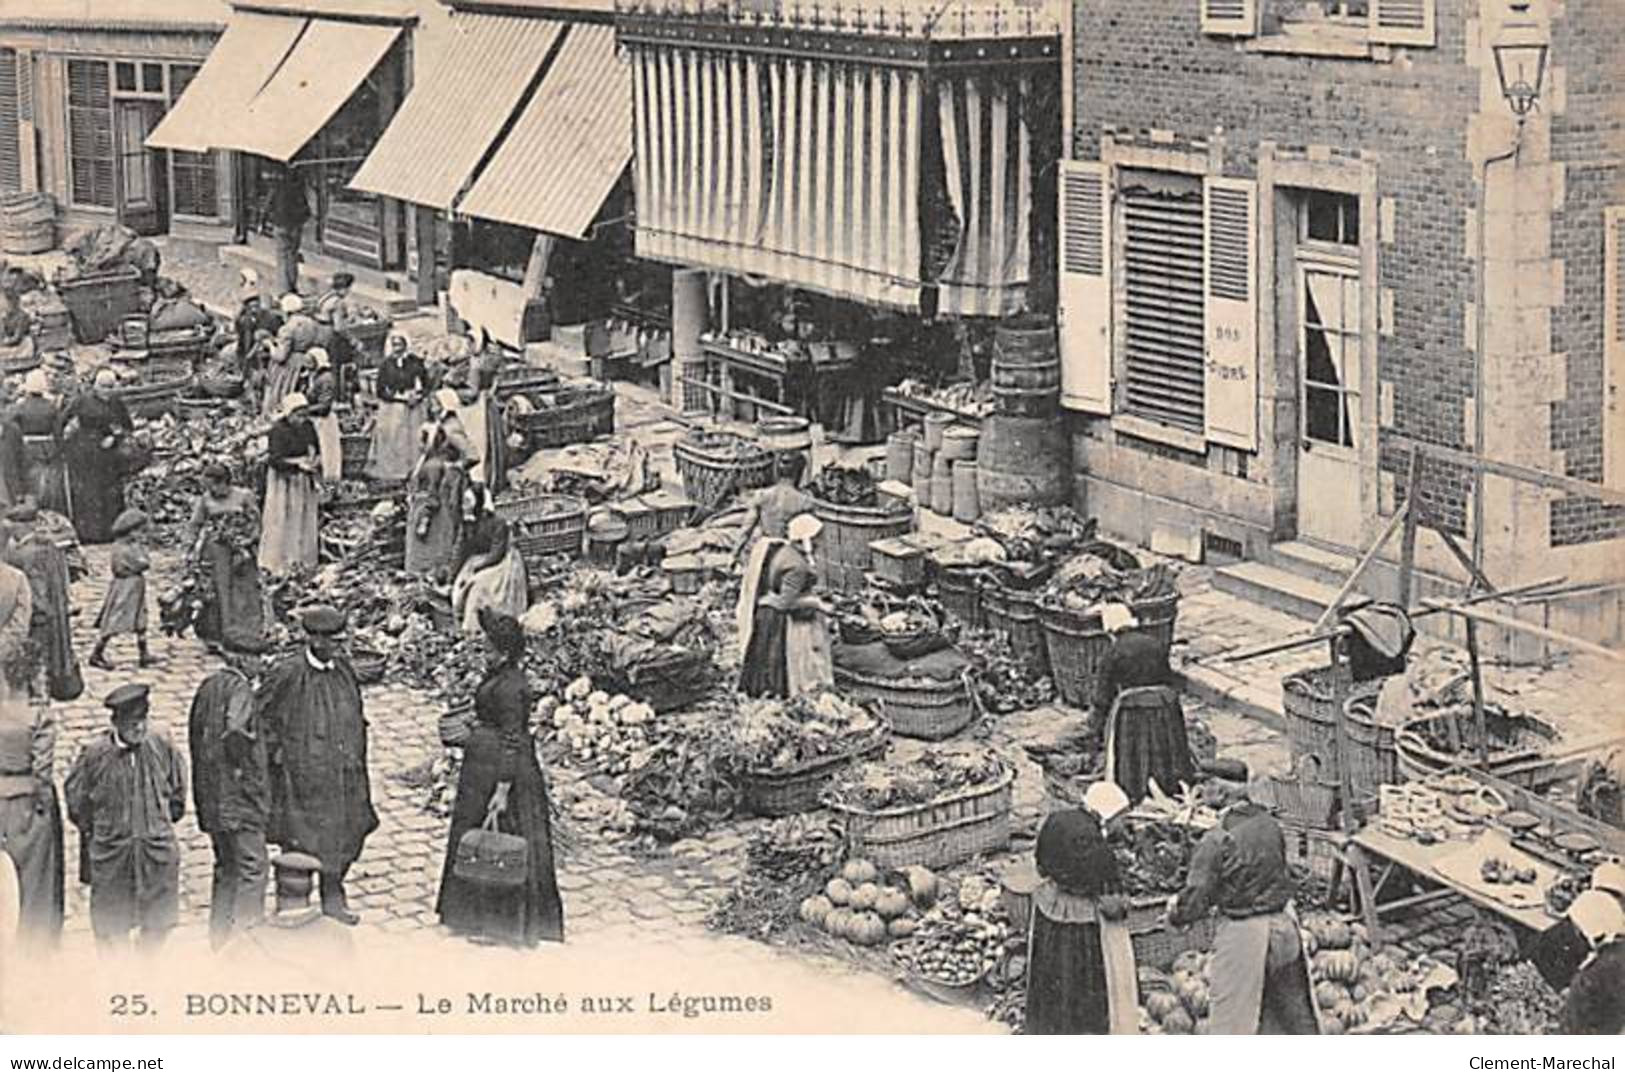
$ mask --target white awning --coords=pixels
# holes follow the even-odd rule
[[[233,130],[247,123],[250,103],[282,64],[306,30],[309,19],[235,11],[226,30],[187,89],[146,140],[148,148],[206,153],[221,146]]]

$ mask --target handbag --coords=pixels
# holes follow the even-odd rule
[[[528,843],[525,838],[497,830],[498,811],[490,807],[482,825],[465,833],[458,842],[453,871],[457,878],[481,886],[510,889],[524,884],[528,871]]]

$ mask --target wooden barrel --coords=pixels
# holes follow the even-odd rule
[[[975,459],[978,447],[979,433],[975,428],[956,425],[944,430],[939,453],[948,458],[950,462]]]
[[[813,513],[823,524],[815,550],[816,563],[822,585],[830,591],[856,591],[865,588],[871,563],[870,545],[876,541],[906,534],[914,529],[913,513],[883,499],[883,505],[875,507],[846,506],[815,499]]]
[[[906,430],[893,433],[887,440],[886,463],[887,479],[905,484],[912,484],[914,452],[918,437],[911,431]]]
[[[1016,416],[1048,416],[1054,412],[1058,403],[1060,380],[1060,366],[1055,325],[1053,319],[1026,314],[1000,324],[995,329],[992,368],[992,389],[1000,412]]]
[[[923,508],[929,508],[931,504],[931,479],[934,454],[921,440],[915,445],[912,469],[912,483],[916,503]]]
[[[30,254],[48,251],[55,247],[55,206],[50,194],[36,192],[9,194],[0,199],[0,244],[6,252],[17,254]]]
[[[975,461],[961,461],[953,462],[953,516],[956,521],[967,524],[974,523],[980,516],[978,489],[978,467]]]
[[[950,414],[939,412],[934,412],[927,415],[923,420],[924,442],[927,449],[934,453],[941,449],[944,431],[952,424],[954,419]]]
[[[1016,504],[1064,504],[1071,499],[1071,470],[1069,445],[1059,419],[993,414],[984,419],[977,462],[979,507],[983,513]]]
[[[952,459],[948,458],[942,450],[935,455],[931,481],[931,507],[936,513],[946,516],[951,515],[953,507]]]
[[[773,451],[802,451],[811,449],[812,444],[809,420],[793,416],[762,417],[758,422],[758,435],[763,447]]]

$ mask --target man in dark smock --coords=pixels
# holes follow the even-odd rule
[[[174,827],[185,811],[186,781],[182,756],[163,735],[147,728],[148,686],[133,683],[114,690],[103,702],[112,712],[112,729],[85,747],[65,782],[68,814],[81,836],[80,881],[91,886],[91,926],[98,942],[105,949],[128,940],[132,928],[139,931],[139,944],[149,947],[159,944],[177,923],[180,851]]]
[[[348,907],[343,881],[368,836],[380,823],[371,801],[367,759],[367,730],[360,689],[350,664],[338,653],[337,638],[346,625],[342,614],[330,606],[307,609],[301,619],[308,638],[303,651],[282,660],[268,675],[259,693],[259,707],[266,735],[273,797],[270,840],[287,850],[308,853],[321,861],[320,891],[323,913],[352,926],[360,918]]]
[[[236,657],[201,683],[191,705],[188,729],[188,746],[192,762],[193,796],[199,828],[211,838],[214,860],[210,918],[210,943],[217,949],[237,931],[253,925],[263,917],[267,866],[266,829],[270,814],[270,790],[265,744],[250,674],[253,664],[245,657]]]
[[[72,634],[69,567],[67,557],[59,547],[42,537],[37,530],[38,512],[32,503],[26,502],[7,511],[6,518],[10,532],[10,543],[5,559],[28,576],[33,600],[31,635],[40,652],[52,698],[65,701],[77,698],[83,686],[79,683]]]

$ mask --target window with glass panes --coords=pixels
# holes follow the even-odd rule
[[[213,152],[197,153],[171,150],[170,156],[173,197],[172,210],[178,214],[213,218],[218,215],[218,174],[216,156]],[[168,97],[171,108],[199,72],[199,65],[170,65]]]

